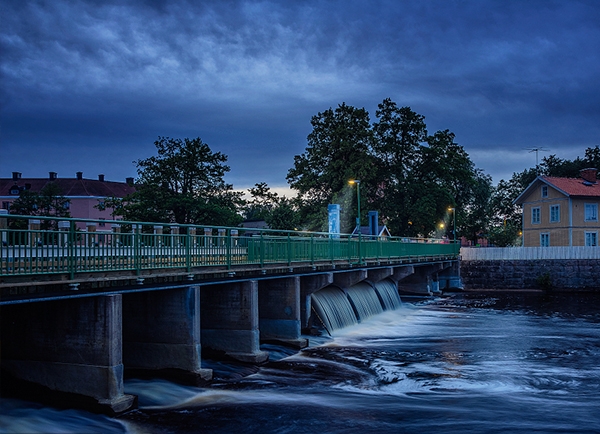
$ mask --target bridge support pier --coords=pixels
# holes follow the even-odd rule
[[[279,279],[272,279],[260,281],[258,286],[260,339],[264,341],[275,340],[299,348],[305,348],[308,344],[307,339],[301,338],[300,313],[300,277],[290,277]]]
[[[367,270],[367,280],[372,281],[370,282],[376,283],[393,275],[394,271],[393,267],[384,267],[386,268],[371,269]]]
[[[1,320],[2,369],[18,379],[43,386],[52,391],[68,393],[70,397],[79,396],[76,402],[81,406],[111,414],[117,414],[128,410],[136,405],[136,397],[124,394],[123,385],[122,342],[122,295],[108,295],[96,297],[23,304],[2,307]]]
[[[440,290],[456,290],[460,291],[460,290],[464,289],[460,273],[460,260],[451,261],[444,264],[444,270],[439,273],[439,280]]]
[[[414,271],[406,277],[398,280],[398,287],[401,294],[426,295],[440,294],[439,284],[437,275],[438,271],[442,268],[442,264],[435,263],[433,264],[416,266],[412,267]]]
[[[193,384],[201,384],[212,378],[212,370],[201,368],[200,317],[200,289],[196,285],[186,288],[126,294],[123,297],[123,355],[125,368],[134,370],[163,372],[166,376],[180,379]]]
[[[240,361],[252,363],[262,363],[268,359],[268,352],[260,351],[258,284],[257,280],[248,280],[248,281],[205,286],[201,290],[201,338],[204,346],[213,350],[223,352],[228,356]]]

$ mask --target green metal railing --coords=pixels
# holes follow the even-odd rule
[[[284,231],[262,229],[120,221],[23,216],[0,214],[0,276],[46,275],[68,273],[72,280],[79,273],[118,271],[134,271],[139,275],[143,270],[180,269],[191,271],[200,267],[218,266],[228,269],[241,265],[261,267],[277,264],[295,265],[345,261],[355,264],[382,260],[458,257],[460,245],[439,240],[391,237],[386,238],[312,232]]]

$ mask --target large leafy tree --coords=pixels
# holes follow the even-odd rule
[[[422,164],[422,144],[427,140],[427,131],[424,117],[414,112],[408,107],[398,107],[395,102],[388,98],[378,105],[376,113],[378,121],[373,124],[373,128],[375,139],[373,147],[374,155],[377,162],[377,177],[378,181],[376,193],[372,197],[372,205],[380,211],[381,216],[386,222],[392,233],[406,235],[415,235],[431,225],[422,223],[420,216],[431,215],[435,206],[434,201],[421,197],[418,192],[424,192],[422,181],[416,174],[417,167]]]
[[[224,174],[230,170],[226,164],[227,156],[219,152],[212,152],[208,145],[199,138],[182,140],[165,137],[161,137],[154,143],[158,155],[137,161],[138,175],[136,192],[122,200],[105,201],[105,206],[114,208],[114,215],[122,215],[126,220],[149,221],[187,224],[236,225],[242,220],[237,211],[242,202],[242,192],[233,192],[233,186],[224,182]]]
[[[378,120],[370,127],[368,113],[363,109],[357,109],[343,104],[336,109],[320,113],[312,119],[313,131],[308,137],[308,146],[305,153],[295,157],[295,165],[288,173],[288,181],[293,189],[298,189],[304,215],[312,218],[309,228],[322,228],[326,223],[327,203],[340,203],[343,210],[356,209],[354,195],[350,194],[346,182],[353,177],[361,179],[361,199],[364,213],[369,209],[378,210],[383,221],[394,235],[425,236],[433,234],[448,214],[448,207],[455,207],[459,223],[473,231],[483,212],[477,206],[476,197],[488,203],[489,180],[477,171],[464,149],[454,142],[454,134],[447,130],[428,136],[424,118],[407,107],[399,107],[388,98],[379,105],[376,113]],[[352,220],[356,212],[345,212],[346,218]],[[342,230],[354,227],[342,222]],[[470,214],[476,211],[480,216],[470,218]]]
[[[371,152],[373,137],[368,112],[363,108],[356,108],[343,103],[334,110],[329,109],[312,117],[311,122],[313,129],[308,136],[308,143],[305,153],[294,156],[294,166],[288,171],[287,180],[291,187],[298,191],[298,197],[302,202],[302,219],[308,229],[324,230],[327,225],[327,205],[333,201],[336,196],[349,192],[348,183],[349,179],[360,179],[362,191],[372,187],[376,175]]]

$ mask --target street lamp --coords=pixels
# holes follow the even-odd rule
[[[361,241],[362,235],[360,217],[361,216],[360,211],[360,180],[355,179],[353,180],[349,180],[349,184],[356,184],[357,188],[357,212],[356,225],[356,229],[358,233],[359,240],[358,249],[358,260],[359,264],[362,264],[361,247]]]
[[[456,240],[456,224],[455,213],[455,209],[454,207],[450,207],[449,206],[448,211],[451,211],[453,214],[453,242],[457,241]]]
[[[360,234],[360,185],[361,181],[359,180],[351,180],[350,179],[349,184],[356,184],[357,186],[357,216],[356,221],[357,229]]]

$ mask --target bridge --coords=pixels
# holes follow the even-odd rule
[[[260,343],[273,341],[301,348],[308,343],[303,333],[315,325],[326,326],[312,305],[313,295],[325,289],[350,297],[350,291],[363,293],[385,305],[382,288],[393,287],[394,292],[430,294],[461,286],[458,259],[459,245],[438,240],[397,237],[372,237],[343,234],[154,223],[4,215],[0,215],[0,291],[2,370],[11,377],[46,389],[78,396],[78,404],[110,413],[123,412],[135,406],[135,397],[123,393],[124,370],[163,376],[198,385],[211,379],[212,372],[201,367],[202,351],[244,362],[261,363],[268,359],[268,353],[260,349]],[[357,322],[364,315],[355,309]]]

